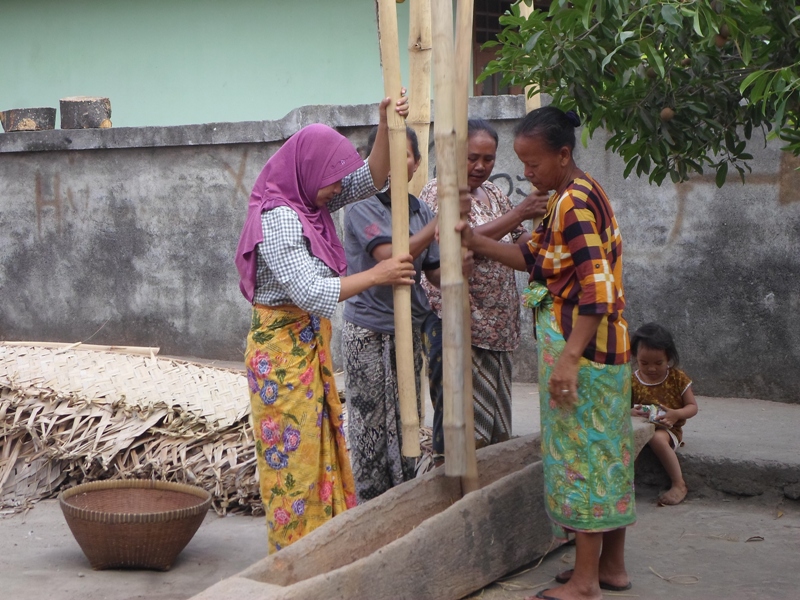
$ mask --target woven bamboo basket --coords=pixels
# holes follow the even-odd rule
[[[211,495],[203,489],[195,486],[154,480],[110,480],[82,484],[64,491],[58,497],[60,506],[72,533],[94,569],[139,569],[168,570],[199,528],[211,504]]]

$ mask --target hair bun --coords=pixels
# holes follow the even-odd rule
[[[568,121],[575,127],[579,127],[581,124],[581,119],[574,110],[570,110],[565,113],[565,115]]]

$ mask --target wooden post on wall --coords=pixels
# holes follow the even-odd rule
[[[429,168],[428,152],[430,132],[431,102],[431,58],[432,50],[431,27],[431,11],[430,0],[410,0],[409,10],[410,14],[409,41],[408,45],[410,78],[409,89],[409,114],[406,122],[417,134],[421,157],[419,167],[409,185],[409,192],[417,197],[428,180]]]
[[[541,107],[541,102],[539,94],[536,94],[532,96],[529,95],[530,85],[524,89],[525,97],[526,113]],[[519,0],[520,13],[522,17],[527,19],[531,14],[533,10],[535,2],[531,0],[531,5],[526,4],[525,0]]]

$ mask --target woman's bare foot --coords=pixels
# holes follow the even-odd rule
[[[670,506],[680,504],[685,498],[688,492],[688,488],[684,482],[677,484],[675,484],[658,498],[658,504],[662,506]]]

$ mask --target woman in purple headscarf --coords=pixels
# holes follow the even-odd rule
[[[331,356],[331,318],[338,303],[374,285],[414,284],[414,271],[411,255],[382,261],[370,270],[346,277],[345,253],[329,213],[347,204],[374,195],[384,188],[389,169],[388,131],[386,111],[391,99],[381,101],[379,132],[374,148],[366,164],[346,138],[323,124],[308,125],[289,139],[268,161],[254,185],[236,257],[242,294],[253,304],[252,322],[245,355],[261,493],[267,519],[269,553],[282,549],[356,503],[355,487],[342,427],[342,408],[335,386]],[[401,97],[395,108],[404,117],[407,113],[407,100]]]

